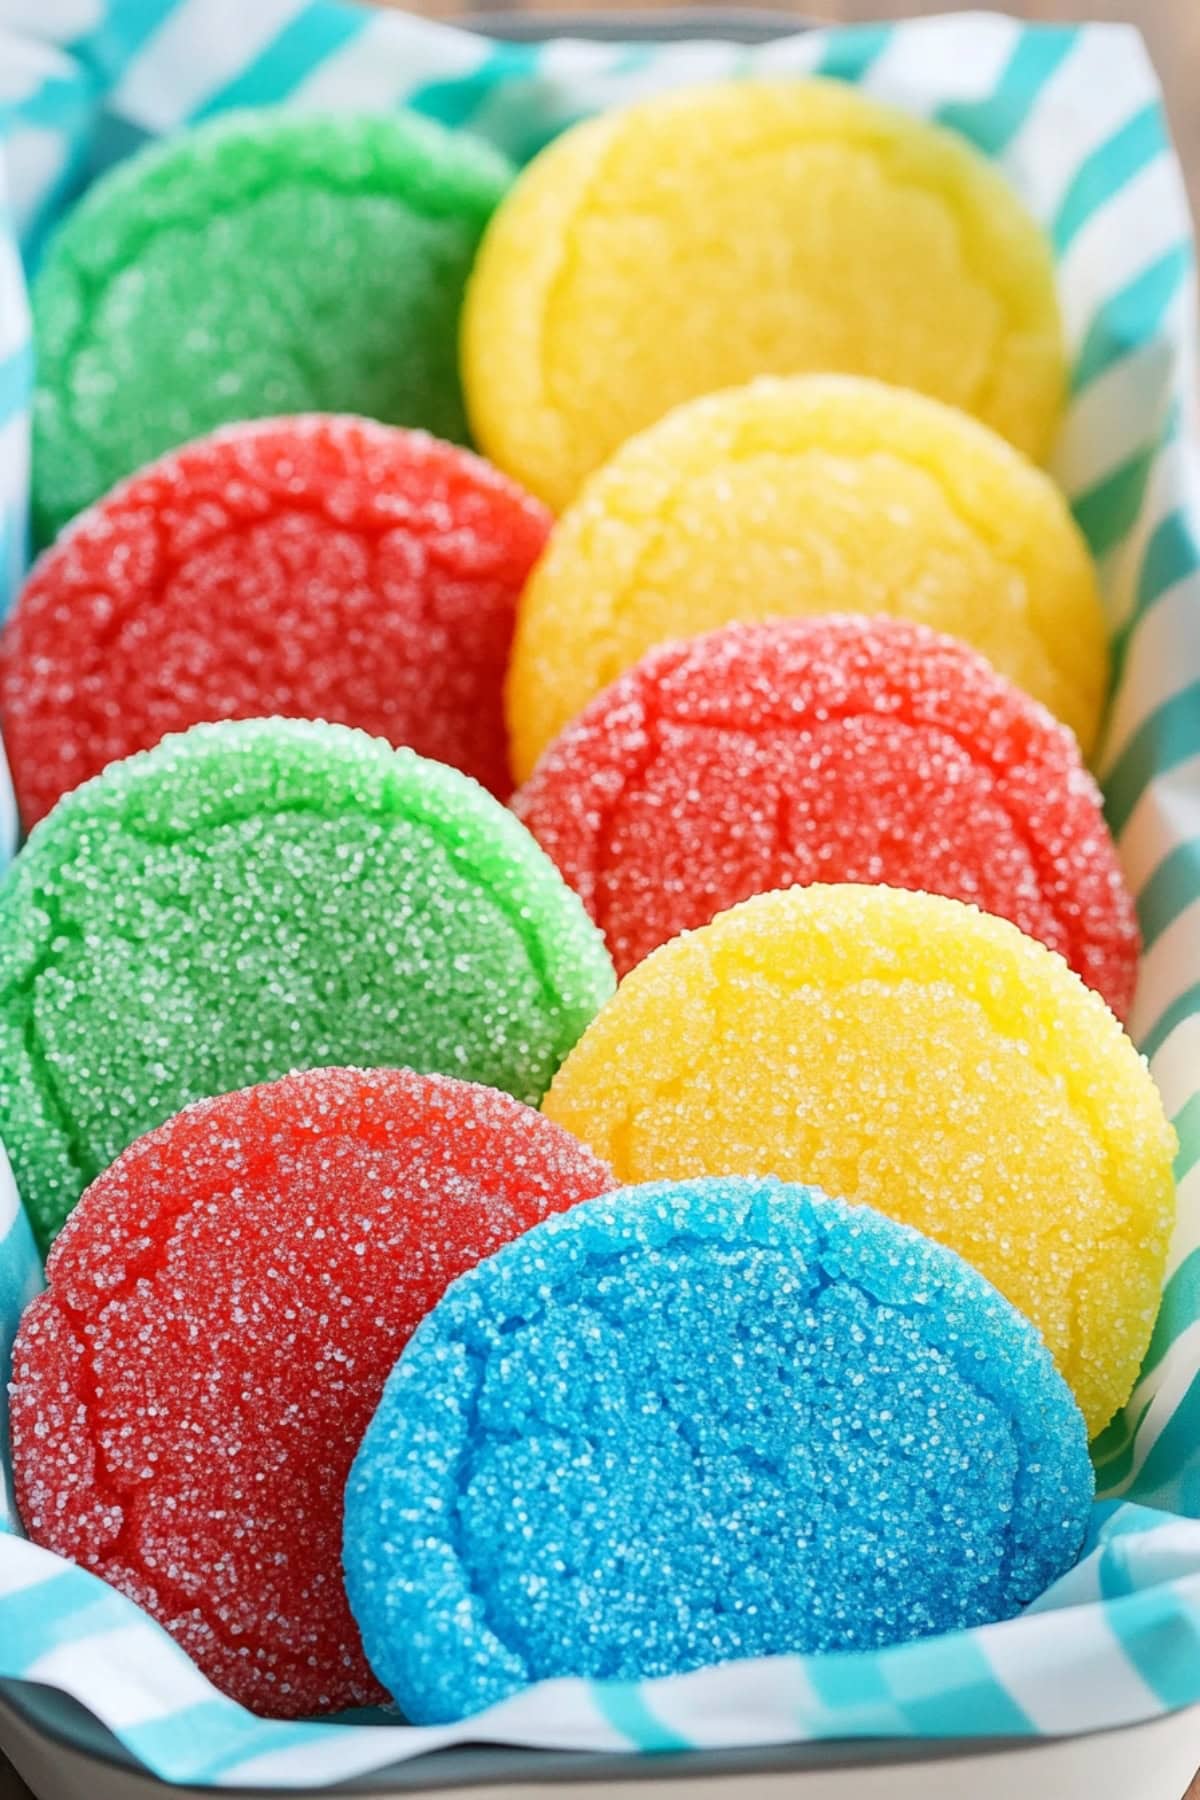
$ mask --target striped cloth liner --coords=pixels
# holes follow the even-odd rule
[[[424,1731],[382,1722],[287,1724],[258,1721],[215,1692],[157,1626],[100,1581],[21,1540],[0,1479],[0,1676],[30,1678],[74,1696],[153,1772],[178,1782],[313,1789],[441,1745],[479,1739],[561,1748],[669,1750],[853,1736],[923,1737],[1074,1734],[1142,1720],[1200,1701],[1200,859],[1200,493],[1192,443],[1196,321],[1191,231],[1181,176],[1167,138],[1157,85],[1137,34],[1125,27],[1031,28],[986,13],[797,35],[751,49],[720,43],[506,45],[402,15],[288,0],[8,0],[0,47],[0,594],[11,592],[25,561],[31,355],[22,268],[35,264],[48,229],[86,180],[143,140],[238,104],[280,103],[311,109],[412,106],[444,122],[477,130],[523,159],[569,122],[609,103],[697,79],[758,72],[830,75],[959,130],[999,162],[1053,238],[1075,372],[1057,472],[1101,563],[1119,674],[1101,766],[1112,824],[1136,893],[1147,950],[1134,1022],[1179,1133],[1179,1219],[1162,1313],[1132,1402],[1094,1446],[1102,1496],[1082,1563],[1020,1620],[875,1654],[766,1660],[641,1685],[560,1681],[504,1704],[468,1726]],[[40,1273],[7,1166],[0,1164],[0,1360]],[[0,782],[0,842],[11,853],[16,827],[8,781]]]

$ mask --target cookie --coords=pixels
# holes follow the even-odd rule
[[[517,596],[544,542],[550,515],[481,460],[440,440],[354,418],[309,415],[230,427],[170,454],[126,482],[77,522],[38,562],[0,636],[0,714],[22,820],[28,830],[67,791],[113,762],[201,721],[274,715],[319,718],[354,725],[466,771],[503,799],[511,793],[502,698]]]
[[[561,1059],[614,985],[600,936],[544,854],[508,811],[455,771],[340,726],[270,719],[201,726],[113,767],[64,798],[33,835],[0,886],[0,1137],[42,1246],[50,1241],[84,1188],[133,1140],[193,1100],[323,1064],[400,1065],[479,1081],[536,1104]]]
[[[96,1572],[156,1617],[216,1685],[254,1711],[288,1717],[382,1700],[346,1603],[340,1568],[342,1497],[348,1469],[393,1364],[414,1328],[454,1277],[551,1212],[590,1198],[612,1184],[606,1170],[565,1133],[514,1100],[486,1088],[404,1070],[320,1069],[195,1104],[135,1143],[87,1191],[48,1260],[48,1289],[27,1308],[15,1347],[12,1422],[16,1491],[24,1525],[34,1541]]]
[[[860,378],[816,376],[764,381],[692,403],[624,446],[564,514],[521,599],[508,690],[513,768],[523,782],[549,743],[599,691],[654,646],[737,622],[838,612],[896,615],[959,637],[1074,730],[1086,755],[1095,743],[1107,686],[1107,635],[1094,564],[1061,494],[1046,476],[985,427],[934,401]]]
[[[571,1675],[633,1682],[745,1657],[864,1650],[1011,1617],[1075,1561],[1093,1496],[1083,1420],[1032,1327],[956,1255],[877,1214],[765,1179],[695,1181],[630,1189],[542,1223],[458,1280],[410,1340],[367,1430],[347,1486],[344,1554],[348,1592],[372,1666],[412,1721],[431,1724],[468,1716],[539,1680]]]
[[[1002,176],[960,136],[888,107],[840,82],[781,79],[726,82],[660,94],[578,125],[555,141],[520,175],[489,226],[471,279],[463,321],[463,370],[471,425],[484,452],[558,511],[620,444],[686,400],[763,375],[829,370],[877,377],[963,407],[1039,461],[1047,454],[1057,430],[1065,389],[1065,357],[1050,245]]]
[[[658,950],[628,976],[559,1070],[543,1109],[609,1162],[622,1182],[736,1172],[810,1182],[849,1201],[865,1202],[955,1249],[1035,1323],[1095,1435],[1131,1392],[1158,1310],[1174,1213],[1174,1135],[1146,1066],[1105,1005],[1056,955],[1012,926],[954,900],[887,888],[840,885],[761,894]]]
[[[231,113],[138,152],[91,186],[53,239],[32,291],[37,367],[34,413],[34,526],[42,543],[122,478],[170,449],[230,421],[309,411],[352,412],[462,440],[467,434],[457,363],[457,327],[464,286],[482,231],[512,176],[506,160],[477,140],[406,113],[313,115],[268,108]]]
[[[603,930],[620,977],[665,941],[756,893],[814,881],[880,883],[972,901],[1057,950],[1123,1020],[1132,1005],[1140,943],[1136,912],[1102,814],[1100,797],[1071,733],[958,641],[901,619],[827,616],[762,625],[737,625],[653,651],[600,695],[554,742],[513,804]]]

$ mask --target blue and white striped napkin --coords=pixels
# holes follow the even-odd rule
[[[1099,558],[1117,647],[1118,682],[1102,767],[1111,819],[1137,898],[1147,951],[1133,1025],[1179,1131],[1179,1219],[1161,1318],[1132,1403],[1094,1447],[1102,1493],[1084,1562],[1020,1620],[873,1655],[767,1659],[642,1685],[557,1681],[504,1704],[464,1728],[421,1730],[382,1723],[277,1724],[257,1720],[214,1691],[156,1625],[101,1582],[23,1541],[0,1486],[0,1676],[32,1679],[75,1696],[157,1775],[198,1784],[315,1788],[446,1743],[481,1739],[562,1748],[671,1750],[849,1736],[1038,1736],[1113,1728],[1200,1701],[1200,498],[1193,444],[1195,309],[1192,228],[1154,77],[1136,33],[1126,27],[1030,28],[987,13],[792,36],[752,49],[711,41],[629,46],[563,41],[505,46],[449,27],[322,0],[7,0],[0,30],[0,595],[11,594],[25,564],[31,355],[24,279],[56,219],[91,176],[142,141],[234,105],[273,103],[311,109],[412,107],[527,157],[565,124],[611,102],[697,79],[755,72],[828,74],[958,129],[998,161],[1053,239],[1075,373],[1057,471]],[[40,1270],[10,1179],[0,1181],[0,1362]],[[0,780],[0,841],[10,854],[15,835],[11,793]]]

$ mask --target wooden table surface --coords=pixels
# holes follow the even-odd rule
[[[995,8],[1032,20],[1131,20],[1142,29],[1166,91],[1173,131],[1185,164],[1195,212],[1200,210],[1200,0],[1015,0]],[[793,10],[809,19],[859,22],[967,9],[968,0],[956,5],[936,0],[800,0]],[[584,12],[600,9],[583,0],[476,0],[468,7],[434,0],[405,0],[411,10],[450,20],[466,12]],[[0,1755],[0,1800],[32,1800],[28,1790]],[[610,5],[645,13],[672,10],[660,0],[609,0]],[[1199,1774],[1183,1800],[1200,1800]],[[1122,1800],[1121,1796],[1097,1795],[1097,1800]]]

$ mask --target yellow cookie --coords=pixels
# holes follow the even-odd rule
[[[966,415],[911,392],[853,376],[805,376],[760,381],[685,405],[624,446],[590,481],[561,520],[521,600],[507,695],[513,767],[523,783],[547,743],[605,686],[653,646],[730,623],[835,611],[903,615],[965,640],[1075,730],[1086,753],[1094,744],[1107,682],[1106,632],[1092,559],[1061,495],[1049,478],[993,433]]]
[[[763,374],[834,370],[870,375],[924,391],[973,412],[1037,459],[1049,452],[1065,392],[1063,343],[1049,245],[1005,180],[960,137],[870,100],[842,83],[792,79],[727,83],[667,93],[569,130],[530,165],[492,219],[470,285],[463,321],[463,374],[472,428],[485,453],[557,509],[623,441],[684,400]]]
[[[724,1173],[775,1175],[873,1206],[955,1248],[1037,1324],[1095,1434],[1131,1393],[1157,1311],[1174,1208],[1173,1134],[1145,1064],[1103,1003],[1058,956],[1007,923],[951,899],[849,884],[763,894],[662,947],[628,976],[560,1068],[543,1110],[594,1149],[624,1182]]]

